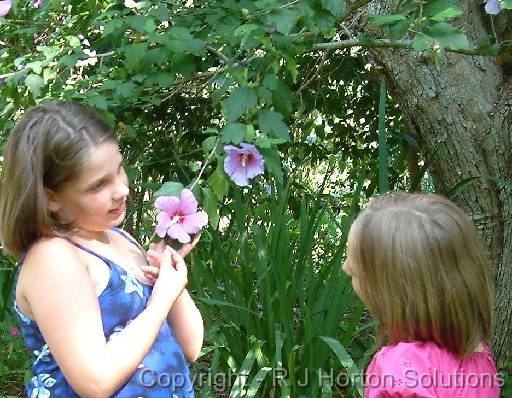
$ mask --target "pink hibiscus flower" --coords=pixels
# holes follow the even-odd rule
[[[14,326],[10,328],[10,333],[12,336],[16,336],[19,334],[19,330],[18,327]]]
[[[254,145],[243,143],[241,143],[241,149],[230,145],[225,146],[224,149],[227,154],[227,156],[224,162],[224,169],[225,171],[236,185],[241,186],[246,186],[249,184],[249,180],[264,172],[264,158],[256,148]]]
[[[191,241],[190,235],[198,233],[208,222],[208,217],[206,212],[202,211],[197,211],[197,202],[192,192],[188,189],[183,189],[180,194],[180,198],[173,196],[162,196],[156,199],[155,207],[160,210],[157,216],[157,221],[156,232],[158,236],[162,238],[167,235],[173,239],[177,239],[181,243],[187,243]]]

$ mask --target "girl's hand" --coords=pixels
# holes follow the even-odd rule
[[[166,246],[165,242],[163,241],[156,244],[151,244],[147,252],[147,260],[150,265],[145,265],[141,267],[145,277],[149,284],[154,284],[158,277],[159,273],[160,265],[162,256]],[[179,256],[184,257],[190,253],[195,246],[200,240],[200,233],[198,233],[191,242],[183,245],[180,249],[176,251]]]
[[[175,251],[171,248],[166,246],[160,258],[159,269],[158,276],[154,284],[152,294],[149,301],[152,302],[158,301],[160,305],[164,306],[168,313],[174,302],[181,294],[185,288],[188,282],[187,271],[187,267],[182,257]]]

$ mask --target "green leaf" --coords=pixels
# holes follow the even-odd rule
[[[412,42],[412,48],[417,51],[419,52],[423,52],[428,50],[429,49],[429,45],[428,43],[433,39],[428,36],[424,34],[420,33],[419,32],[414,38]]]
[[[208,153],[213,150],[218,139],[218,137],[216,136],[210,136],[203,141],[202,146],[203,149],[205,153]]]
[[[223,169],[223,159],[219,157],[216,169],[212,175],[208,178],[207,183],[212,189],[216,196],[219,201],[223,199],[224,196],[228,193],[229,189],[229,183],[228,178]]]
[[[283,139],[269,138],[267,135],[263,134],[256,138],[255,145],[262,148],[271,148],[273,144],[274,145],[283,143],[287,141]]]
[[[336,17],[338,17],[344,14],[345,12],[345,1],[343,0],[321,0],[322,7],[327,10]]]
[[[337,357],[341,364],[345,369],[347,373],[351,380],[353,380],[354,386],[357,392],[361,398],[363,397],[363,385],[362,381],[360,377],[360,371],[355,363],[346,350],[339,341],[331,337],[319,336],[321,340],[323,340],[330,347]]]
[[[165,21],[169,19],[169,10],[167,5],[162,3],[160,3],[153,9],[149,10],[149,15],[153,16],[156,18],[161,22]]]
[[[276,83],[276,88],[273,92],[273,103],[276,110],[283,114],[287,114],[291,112],[293,108],[293,93],[286,84],[279,80]]]
[[[48,84],[50,80],[52,80],[56,79],[57,75],[57,70],[53,68],[45,68],[43,71],[43,81],[46,86]]]
[[[190,30],[182,27],[173,27],[169,32],[169,39],[164,42],[168,48],[177,53],[182,53],[195,55],[200,56],[205,54],[204,48],[205,44],[202,40],[194,38]]]
[[[210,188],[206,187],[202,187],[201,189],[203,196],[204,200],[203,205],[204,209],[208,215],[209,220],[209,224],[211,225],[213,229],[217,229],[219,221],[218,207],[217,202],[217,198],[214,193]]]
[[[64,66],[68,68],[74,67],[75,66],[77,61],[81,58],[81,56],[77,54],[72,54],[74,55],[67,55],[60,58],[58,62],[60,66]]]
[[[246,127],[244,124],[236,123],[231,123],[224,127],[221,131],[221,137],[223,143],[229,143],[238,144],[244,140],[246,133]]]
[[[71,47],[80,47],[81,45],[81,43],[78,37],[74,36],[66,36],[66,39]]]
[[[149,18],[148,18],[144,25],[144,29],[146,32],[151,33],[155,31],[156,29],[156,25],[153,19]]]
[[[283,8],[285,9],[280,9],[269,14],[268,19],[269,24],[276,27],[277,31],[284,34],[284,35],[288,35],[292,30],[298,15],[295,10],[291,9]]]
[[[438,41],[441,45],[446,47],[450,47],[454,49],[466,49],[470,47],[469,43],[464,33],[460,32],[453,26],[445,22],[441,22],[431,26],[427,29],[427,33],[433,38]]]
[[[237,27],[233,33],[234,37],[241,37],[241,45],[243,46],[253,31],[259,29],[260,27],[259,25],[253,24],[244,24]]]
[[[249,386],[245,397],[248,398],[254,398],[255,396],[266,376],[272,369],[273,368],[268,367],[264,367],[260,369],[254,377]]]
[[[369,16],[369,20],[373,23],[378,26],[391,26],[401,21],[403,21],[407,20],[406,16],[401,14],[386,14],[382,15],[371,15]]]
[[[504,9],[512,9],[512,0],[501,0],[500,5],[501,8]]]
[[[132,70],[137,68],[144,56],[147,50],[148,46],[148,42],[143,42],[141,43],[129,44],[120,48],[120,52],[123,52],[126,58],[125,66],[129,69]]]
[[[53,60],[62,50],[63,49],[59,46],[37,46],[36,48],[37,50],[42,52],[47,60]]]
[[[286,140],[287,142],[290,139],[288,126],[283,122],[283,115],[277,112],[269,110],[263,110],[259,116],[258,123],[261,131],[267,135]]]
[[[135,179],[137,178],[140,172],[140,171],[137,166],[132,165],[128,165],[124,167],[128,178],[130,182],[130,185],[134,183]]]
[[[174,75],[170,73],[160,72],[156,73],[154,73],[147,75],[146,74],[145,85],[157,85],[163,87],[169,87],[172,83],[174,80]]]
[[[182,184],[178,182],[174,182],[170,181],[172,182],[165,182],[157,192],[156,190],[155,195],[154,193],[155,198],[162,196],[171,196],[180,197],[181,192],[184,188],[183,184]]]
[[[457,8],[450,7],[438,13],[431,17],[432,20],[439,22],[450,20],[464,13],[461,10]]]
[[[154,32],[156,28],[156,25],[152,18],[145,16],[139,15],[131,16],[125,17],[128,25],[137,31],[141,33],[147,32],[150,33]]]
[[[441,13],[445,10],[451,8],[456,9],[460,9],[459,0],[428,0],[424,7],[424,10],[423,14],[428,17],[431,17],[437,14]]]
[[[232,92],[228,99],[224,101],[224,112],[225,116],[228,121],[234,121],[244,114],[249,110],[257,106],[257,97],[256,93],[253,89],[246,87],[239,87]]]
[[[276,179],[279,183],[283,183],[283,174],[282,167],[279,155],[276,147],[272,148],[260,148],[260,152],[261,152],[265,159],[265,167]]]
[[[134,83],[130,82],[125,82],[127,83],[123,83],[116,87],[115,94],[118,96],[126,98],[131,97],[134,93],[136,86]]]
[[[105,37],[110,34],[115,33],[113,32],[118,33],[124,25],[123,21],[120,19],[115,19],[108,21],[105,26],[102,33],[102,38]],[[122,32],[124,32],[124,29],[122,29]]]
[[[29,68],[36,74],[41,74],[42,68],[42,62],[38,61],[34,61],[36,62],[31,62],[26,64],[26,68],[28,69]]]
[[[256,135],[254,127],[252,124],[245,126],[247,127],[246,134],[246,141],[249,142],[253,142],[254,139]]]
[[[237,368],[237,376],[234,383],[230,393],[229,398],[240,398],[244,396],[244,387],[246,383],[248,376],[253,365],[255,360],[255,356],[254,352],[251,348],[245,358],[242,364],[238,370]]]
[[[104,96],[98,95],[93,96],[87,99],[87,103],[92,106],[98,109],[104,110],[108,110],[108,105],[106,100]]]
[[[36,74],[30,74],[26,77],[25,82],[25,84],[28,88],[34,98],[38,98],[41,94],[41,90],[44,86],[44,82],[42,77]]]
[[[390,37],[391,41],[397,41],[401,39],[405,34],[408,30],[409,26],[411,25],[411,21],[409,20],[403,20],[405,21],[400,21],[393,25],[389,27]]]

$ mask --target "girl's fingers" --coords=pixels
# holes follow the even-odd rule
[[[178,269],[182,268],[186,268],[186,266],[185,262],[183,258],[178,251],[176,251],[170,247],[168,246],[167,246],[170,250],[170,252],[172,256],[172,262],[175,268]]]
[[[157,243],[150,243],[149,248],[149,250],[152,250],[158,253],[162,254],[165,248],[165,243],[163,240]]]
[[[201,233],[197,233],[192,241],[192,242],[185,244],[177,251],[180,256],[184,257],[189,254],[198,242],[199,242]]]
[[[144,266],[141,267],[141,269],[146,277],[151,277],[156,278],[158,275],[160,270],[159,267],[149,266],[144,265]]]
[[[159,266],[162,256],[162,254],[152,249],[150,249],[146,252],[147,256],[147,259],[150,265],[155,266]]]

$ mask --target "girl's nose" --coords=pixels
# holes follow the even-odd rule
[[[117,179],[116,183],[117,183],[116,187],[115,196],[118,198],[123,198],[129,195],[128,179],[126,173],[122,172]]]

